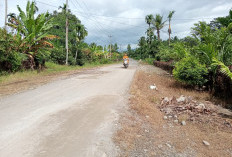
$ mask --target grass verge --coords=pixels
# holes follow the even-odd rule
[[[83,69],[96,67],[105,65],[107,64],[93,63],[87,63],[83,66],[74,66],[60,65],[50,62],[46,62],[46,69],[42,70],[44,71],[39,72],[35,70],[27,70],[21,71],[14,73],[12,73],[4,75],[0,75],[0,84],[6,84],[12,82],[19,81],[23,79],[32,78],[40,76],[56,74],[63,72],[77,70]],[[113,63],[108,63],[111,64]]]
[[[87,63],[83,66],[73,66],[59,65],[51,62],[47,62],[46,65],[46,69],[42,70],[44,71],[39,72],[35,70],[27,70],[9,74],[4,75],[0,75],[0,96],[2,96],[12,94],[32,88],[34,88],[38,86],[49,82],[53,80],[57,79],[57,77],[64,77],[72,74],[78,71],[79,71],[92,68],[99,67],[106,65],[117,63],[118,62],[113,62],[104,64],[96,63]]]

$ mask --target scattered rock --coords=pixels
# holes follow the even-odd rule
[[[144,148],[144,152],[147,152],[149,150],[145,149]]]
[[[178,123],[179,121],[178,120],[174,120],[174,123]]]
[[[163,119],[166,120],[169,118],[166,116],[164,116]]]
[[[170,119],[173,117],[171,115],[167,117]]]
[[[186,101],[186,97],[182,95],[177,99],[176,99],[178,103],[185,102]]]
[[[204,140],[203,139],[203,144],[207,146],[211,145],[208,143],[210,142],[208,142]]]
[[[146,133],[149,133],[149,130],[145,130]]]
[[[158,145],[158,147],[160,150],[163,146],[162,145]]]
[[[174,115],[174,118],[177,119],[178,118],[177,115]]]
[[[167,97],[163,98],[163,99],[161,103],[161,105],[167,105],[165,104],[169,103],[169,99],[170,98]]]
[[[187,124],[185,123],[187,122],[183,121],[182,120],[181,125],[185,126]]]
[[[201,103],[195,107],[195,109],[202,110],[204,110],[206,108],[204,104],[202,103]]]
[[[158,90],[157,86],[154,84],[155,85],[150,85],[150,89],[153,90]]]
[[[166,147],[167,145],[170,149],[172,146],[170,144],[166,143]]]
[[[146,115],[145,117],[148,118],[150,117]]]

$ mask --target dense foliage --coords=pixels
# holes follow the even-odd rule
[[[191,85],[195,85],[202,86],[207,82],[207,80],[205,77],[205,75],[206,77],[208,72],[206,66],[199,63],[198,60],[193,57],[188,57],[184,58],[175,64],[175,68],[173,71],[174,78],[181,82]]]
[[[83,66],[86,62],[90,63],[95,62],[95,63],[104,64],[117,60],[123,56],[119,53],[117,43],[103,47],[95,43],[87,44],[84,40],[88,33],[87,29],[75,15],[69,9],[67,14],[66,11],[66,5],[58,8],[62,11],[53,11],[53,13],[44,13],[38,14],[38,9],[35,2],[28,1],[25,13],[18,5],[19,16],[12,12],[8,16],[8,31],[0,28],[0,74],[10,72],[14,72],[25,69],[38,69],[40,70],[45,67],[45,62],[50,61],[59,64],[65,64],[66,62],[65,34],[66,24],[66,18],[68,18],[68,43],[69,47],[68,56],[68,65],[76,65]]]
[[[145,20],[148,25],[148,28],[146,32],[147,36],[143,36],[139,39],[137,48],[132,51],[129,44],[128,47],[128,52],[131,57],[138,59],[143,59],[151,64],[151,59],[145,59],[148,58],[155,58],[155,65],[162,67],[163,62],[165,69],[172,69],[174,64],[175,69],[172,71],[176,80],[189,85],[202,87],[205,86],[214,93],[220,92],[222,96],[232,97],[232,89],[230,88],[232,83],[232,10],[230,10],[228,16],[224,17],[219,17],[208,23],[200,21],[192,26],[192,35],[179,40],[177,37],[171,38],[171,19],[175,13],[174,11],[170,11],[167,19],[169,23],[168,33],[170,38],[167,40],[161,40],[160,33],[161,29],[163,29],[166,21],[163,17],[158,14],[154,16],[152,15],[147,15]],[[170,68],[166,68],[169,63]],[[157,32],[158,39],[156,36]]]

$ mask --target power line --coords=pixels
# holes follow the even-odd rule
[[[93,23],[95,27],[96,30],[103,33],[104,35],[105,33],[107,37],[107,33],[103,30],[95,23]],[[81,16],[88,19],[86,20],[90,20],[95,21],[93,19],[89,18],[87,17],[89,16],[83,15],[85,16]],[[76,1],[75,2],[82,8],[80,9],[84,10],[80,4]],[[105,43],[107,41],[103,41],[103,40],[99,38],[99,39]],[[74,7],[76,7],[77,9],[77,7],[74,3]],[[72,2],[72,1],[71,0],[71,2]]]
[[[76,12],[84,14],[88,14],[88,15],[101,17],[106,18],[112,18],[127,19],[136,19],[134,20],[139,19],[143,20],[146,18],[142,17],[125,17],[113,16],[99,15],[95,13],[87,12],[88,13],[84,12],[83,12],[76,10]],[[182,18],[184,19],[179,18],[175,18],[171,19],[174,21],[177,20],[181,20],[179,21],[184,20],[182,21],[191,20],[201,20],[210,19],[214,19],[214,17],[198,17],[196,18]],[[58,8],[58,7],[44,2],[36,1],[37,2],[42,3],[40,4],[45,4],[53,7]],[[82,0],[83,4],[86,4],[83,2]]]

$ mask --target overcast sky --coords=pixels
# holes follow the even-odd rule
[[[174,10],[176,11],[173,17],[172,24],[172,37],[177,36],[180,38],[190,35],[190,29],[194,23],[204,20],[204,21],[208,22],[214,18],[221,16],[226,16],[232,7],[232,0],[69,0],[69,7],[74,14],[79,18],[86,27],[89,33],[88,37],[86,39],[87,43],[95,42],[102,45],[106,45],[110,43],[109,35],[111,35],[111,42],[116,44],[116,42],[124,48],[130,43],[134,47],[135,47],[140,37],[145,34],[145,32],[148,26],[145,22],[145,15],[152,14],[154,15],[158,13],[162,15],[165,20],[170,10]],[[48,11],[51,12],[66,2],[66,0],[36,0],[40,13]],[[21,5],[19,6],[24,9],[28,0],[8,0],[8,12],[18,13],[16,5]],[[0,26],[4,26],[4,21],[5,5],[4,0],[0,0]],[[167,29],[167,25],[161,33],[161,39],[168,39]]]

